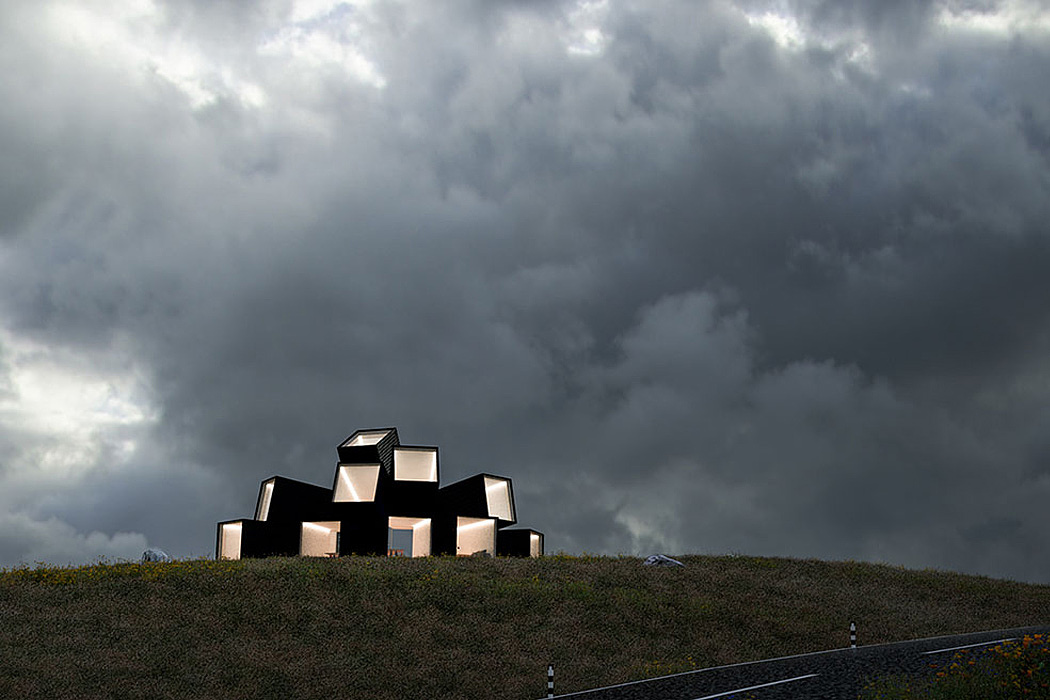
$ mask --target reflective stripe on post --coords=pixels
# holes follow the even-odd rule
[[[548,690],[547,699],[554,698],[554,674],[553,665],[549,663],[547,671],[547,686]]]
[[[856,649],[856,627],[855,623],[851,621],[850,624],[850,649]]]

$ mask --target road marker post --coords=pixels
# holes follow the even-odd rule
[[[554,673],[553,664],[549,664],[547,671],[547,685],[548,691],[547,698],[550,699],[555,697],[554,692]]]
[[[851,621],[850,624],[850,649],[856,649],[856,626],[855,622]]]

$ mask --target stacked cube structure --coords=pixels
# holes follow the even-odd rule
[[[277,475],[261,482],[254,519],[239,519],[217,523],[216,559],[238,559],[244,557],[291,556],[391,555],[398,556],[459,555],[542,556],[544,534],[532,529],[509,528],[517,522],[511,479],[483,473],[440,488],[438,447],[400,445],[396,428],[358,430],[340,444],[333,485],[329,489]]]

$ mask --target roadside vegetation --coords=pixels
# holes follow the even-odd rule
[[[109,563],[67,568],[42,566],[0,570],[0,698],[371,698],[397,700],[456,698],[535,700],[546,696],[546,664],[554,663],[558,694],[699,668],[849,646],[849,621],[857,621],[859,645],[1037,624],[1050,620],[1050,587],[931,570],[917,571],[875,564],[735,556],[679,556],[686,568],[644,567],[639,558],[554,555],[535,559],[345,557],[337,559],[281,558],[233,561],[190,560],[167,563]],[[1016,667],[1026,677],[1029,663],[1043,663],[1043,639],[1027,641]],[[897,694],[887,678],[870,698],[929,697]],[[1003,665],[1001,678],[1011,677],[1013,666]],[[1017,651],[1004,646],[999,653],[1005,658]]]
[[[1021,640],[1004,642],[986,650],[959,650],[950,663],[942,667],[931,663],[932,675],[918,679],[900,676],[878,679],[864,689],[861,695],[862,700],[916,700],[920,698],[931,700],[1047,700],[1050,696],[1050,643],[1045,635],[1024,636]]]

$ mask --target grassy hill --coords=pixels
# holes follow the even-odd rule
[[[22,568],[0,572],[0,697],[244,698],[533,699],[546,696],[546,664],[554,662],[559,693],[703,667],[847,646],[849,620],[857,621],[859,644],[1046,623],[1050,618],[1050,587],[928,570],[918,571],[865,563],[746,557],[682,556],[686,568],[645,568],[638,558],[553,555],[539,559],[419,558],[268,559],[220,562],[201,560],[156,564],[105,564],[76,568]]]

